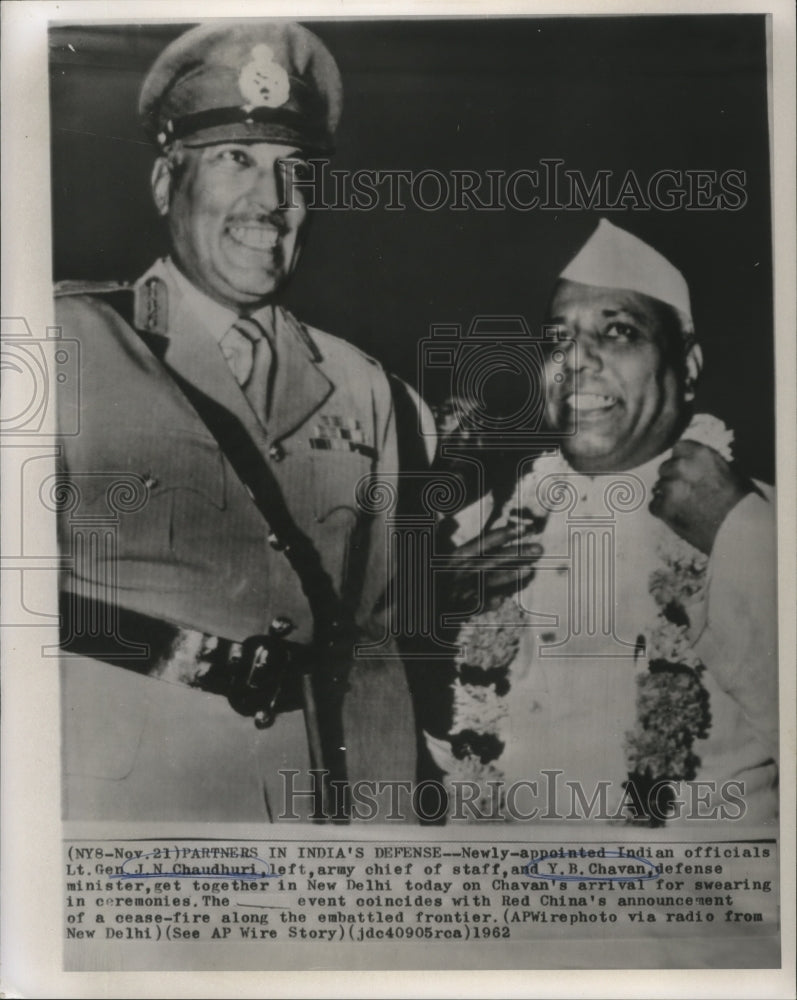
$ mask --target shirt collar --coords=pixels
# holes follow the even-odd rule
[[[175,286],[186,308],[190,311],[195,322],[199,323],[219,343],[238,318],[239,314],[216,301],[195,286],[180,270],[170,257],[163,261],[169,278]],[[266,332],[275,332],[274,305],[268,304],[251,314],[252,318],[258,321]]]
[[[671,447],[657,455],[650,459],[645,463],[637,467],[627,469],[592,473],[578,472],[571,468],[570,475],[586,482],[598,484],[601,489],[605,488],[607,478],[612,476],[633,475],[642,481],[646,487],[650,488],[658,480],[658,470],[661,464],[671,456]],[[566,461],[563,455],[561,461]]]

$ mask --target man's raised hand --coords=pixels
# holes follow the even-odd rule
[[[711,553],[719,528],[729,513],[743,497],[753,490],[753,486],[719,455],[714,449],[690,440],[682,440],[673,447],[672,456],[659,467],[659,478],[653,489],[653,497],[649,506],[651,513],[662,520],[680,536],[706,554]]]

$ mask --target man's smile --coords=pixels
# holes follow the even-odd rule
[[[587,392],[574,392],[564,395],[563,405],[572,412],[580,414],[604,412],[613,409],[618,403],[617,397],[610,395]]]

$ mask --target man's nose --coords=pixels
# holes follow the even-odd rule
[[[600,371],[603,366],[601,347],[599,338],[592,332],[581,329],[568,331],[568,338],[564,345],[565,351],[565,367],[569,372],[592,371]]]

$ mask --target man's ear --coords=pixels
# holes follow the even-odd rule
[[[702,350],[699,344],[694,340],[687,349],[685,356],[685,371],[684,394],[686,402],[690,402],[695,398],[696,392],[696,387],[703,365],[703,359]]]
[[[170,201],[172,178],[170,164],[165,156],[159,156],[155,162],[151,177],[151,186],[154,200],[159,215],[164,216],[168,214]]]

